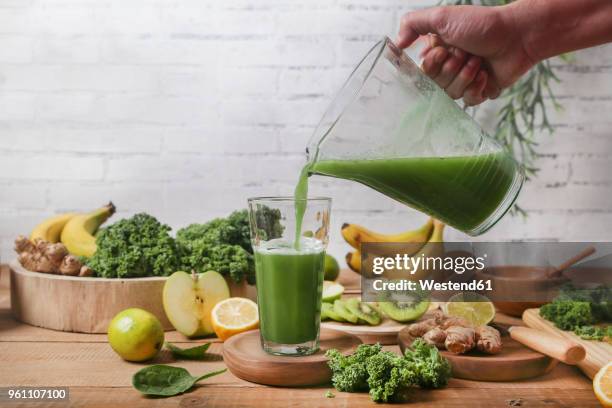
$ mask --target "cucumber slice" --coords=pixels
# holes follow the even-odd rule
[[[340,284],[332,281],[323,281],[322,302],[327,302],[332,303],[336,300],[340,298],[344,291],[344,287]]]

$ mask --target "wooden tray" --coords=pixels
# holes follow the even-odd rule
[[[166,277],[158,277],[119,279],[75,277],[34,272],[26,270],[16,260],[10,264],[11,309],[15,318],[25,323],[45,328],[64,331],[88,333],[106,333],[108,325],[117,313],[129,307],[138,307],[153,313],[160,321],[165,330],[174,330],[164,312],[162,302],[162,292]],[[232,284],[229,279],[231,296],[256,297],[255,288],[251,286]]]
[[[339,350],[344,354],[351,354],[361,342],[357,337],[341,332],[322,328],[320,336],[320,350],[315,354],[308,356],[276,356],[268,354],[261,347],[259,330],[250,331],[232,337],[223,344],[223,356],[225,364],[235,376],[244,380],[265,385],[292,387],[329,383],[331,379],[331,372],[327,364],[325,353],[328,349],[334,348]]]
[[[503,348],[502,353],[491,355],[475,351],[459,355],[440,349],[441,354],[449,360],[452,366],[452,373],[453,377],[479,381],[515,381],[543,375],[555,367],[558,361],[528,348],[507,336],[502,336]],[[413,338],[406,329],[401,331],[398,336],[399,345],[402,352],[412,344]]]
[[[586,358],[577,364],[577,365],[591,380],[601,367],[612,361],[612,345],[605,342],[584,340],[574,334],[574,333],[561,330],[557,328],[550,322],[546,320],[539,315],[539,309],[528,309],[523,314],[523,321],[529,327],[547,332],[557,336],[563,337],[583,346],[586,351]]]

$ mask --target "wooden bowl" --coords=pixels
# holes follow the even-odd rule
[[[160,321],[165,330],[174,330],[166,316],[162,304],[162,292],[166,277],[129,278],[123,279],[64,276],[28,271],[15,261],[10,264],[11,309],[16,319],[35,326],[62,331],[92,333],[106,333],[108,325],[115,315],[126,308],[135,307],[144,309],[154,314]],[[255,298],[255,287],[245,283],[238,285],[229,280],[230,295]]]
[[[493,302],[500,312],[513,316],[520,317],[525,310],[531,308],[536,308],[550,301],[561,285],[570,281],[564,276],[550,278],[546,275],[550,268],[542,267],[512,265],[507,266],[501,266],[491,267],[476,273],[476,279],[490,280],[494,289]],[[522,296],[519,301],[511,301],[518,296]]]

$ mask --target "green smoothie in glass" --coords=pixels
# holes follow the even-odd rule
[[[258,305],[262,346],[265,351],[272,354],[287,355],[308,355],[317,351],[320,326],[320,316],[325,253],[328,237],[331,199],[327,198],[272,197],[249,199],[249,205],[251,228],[251,239],[254,251]],[[267,225],[273,221],[282,225]],[[275,236],[271,236],[269,231],[276,231]],[[265,216],[274,213],[275,217]]]
[[[285,243],[270,241],[255,251],[256,272],[258,299],[260,299],[260,328],[262,335],[265,339],[274,343],[285,344],[299,344],[317,341],[319,329],[324,259],[325,253],[322,245],[311,239],[303,239],[300,244],[300,251]]]

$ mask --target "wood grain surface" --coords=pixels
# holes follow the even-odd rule
[[[544,331],[569,340],[582,345],[586,350],[586,357],[580,362],[576,364],[588,377],[592,379],[599,369],[612,360],[612,345],[604,342],[584,340],[577,336],[571,332],[561,330],[557,328],[550,322],[546,320],[539,315],[539,309],[527,309],[523,315],[523,319],[526,325],[532,328]]]
[[[291,356],[274,356],[262,351],[259,330],[250,331],[233,337],[226,341],[223,346],[223,354],[224,362],[232,373],[238,377],[251,382],[268,385],[287,387],[291,387],[329,383],[331,379],[331,372],[327,364],[326,351],[333,348],[346,355],[351,354],[361,342],[357,337],[338,331],[326,329],[321,329],[320,338],[320,350],[312,355],[299,357]]]
[[[268,387],[244,381],[228,372],[204,381],[187,394],[165,399],[146,398],[130,386],[132,374],[146,365],[129,363],[120,359],[106,343],[105,334],[94,335],[53,331],[20,323],[11,316],[7,272],[5,268],[0,276],[0,386],[28,386],[57,385],[70,387],[70,401],[44,404],[10,403],[9,407],[96,407],[113,408],[122,406],[131,407],[279,407],[377,407],[381,405],[371,402],[367,393],[346,393],[334,391],[330,386],[291,388]],[[410,397],[415,407],[508,407],[510,403],[519,401],[524,407],[599,407],[590,380],[574,367],[560,364],[548,374],[525,381],[497,383],[452,379],[447,388],[439,390],[416,390]],[[164,350],[152,363],[165,363],[186,368],[193,374],[203,373],[226,366],[221,359],[223,347],[216,339],[191,341],[175,332],[166,332],[166,339],[185,347],[214,340],[208,361],[176,361]],[[325,398],[325,391],[332,389],[335,399]],[[386,346],[387,350],[399,352],[398,346]]]

